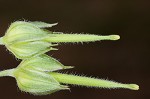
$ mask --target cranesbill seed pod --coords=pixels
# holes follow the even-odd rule
[[[29,22],[21,21],[17,21],[13,23],[12,23],[4,36],[0,38],[0,42],[1,46],[2,44],[6,46],[8,50],[12,52],[17,58],[21,59],[25,59],[45,53],[51,50],[56,50],[58,49],[52,47],[58,45],[55,43],[70,42],[90,42],[102,40],[118,40],[120,37],[117,35],[112,35],[104,36],[85,34],[64,34],[61,32],[54,32],[46,30],[45,28],[50,27],[57,25],[57,23],[53,24],[50,24],[42,22]]]
[[[15,78],[16,78],[17,84],[20,90],[36,95],[45,95],[50,94],[57,91],[61,90],[65,90],[69,89],[68,86],[64,85],[61,84],[69,84],[83,86],[89,87],[104,88],[112,88],[110,89],[119,88],[124,88],[134,90],[138,90],[139,88],[139,86],[135,84],[125,84],[107,80],[103,79],[91,78],[92,77],[79,76],[67,74],[64,74],[56,72],[57,70],[66,69],[70,68],[71,67],[63,66],[61,63],[54,59],[46,55],[42,55],[34,57],[22,61],[18,67],[17,68],[3,71],[0,71],[0,77],[3,76],[11,76]]]

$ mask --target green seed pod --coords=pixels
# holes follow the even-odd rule
[[[38,55],[40,56],[30,58],[22,61],[18,67],[17,68],[3,71],[0,72],[0,76],[11,76],[16,78],[17,84],[20,90],[23,91],[36,95],[43,95],[50,94],[57,91],[62,90],[70,89],[67,86],[63,85],[60,84],[53,76],[49,75],[48,71],[49,72],[56,71],[58,70],[65,69],[73,68],[70,66],[65,66],[60,63],[60,62],[53,58],[46,55]]]
[[[56,50],[58,49],[52,47],[58,45],[55,43],[70,42],[89,42],[103,40],[118,40],[120,37],[117,35],[100,36],[98,35],[80,34],[64,34],[60,32],[55,32],[49,31],[43,28],[51,27],[57,25],[57,23],[53,24],[50,24],[42,22],[29,22],[21,21],[17,21],[13,23],[12,23],[6,32],[6,34],[2,37],[0,39],[0,43],[1,45],[5,45],[9,51],[13,53],[17,58],[22,59],[26,59],[35,56],[39,56],[37,55],[43,54],[51,50]]]
[[[70,89],[66,86],[62,85],[60,85],[58,81],[50,75],[47,73],[49,72],[64,69],[68,69],[73,67],[69,66],[65,66],[60,63],[60,62],[55,59],[44,54],[45,55],[38,55],[40,56],[30,58],[22,61],[18,67],[16,69],[14,73],[14,77],[16,78],[19,89],[23,91],[28,92],[32,94],[39,95],[44,95],[48,94],[61,90]]]
[[[14,75],[16,79],[19,89],[26,92],[36,95],[43,95],[50,94],[57,91],[61,90],[70,89],[66,86],[62,85],[60,85],[58,81],[50,75],[46,73],[48,72],[44,72],[32,69],[24,68],[17,68],[15,72],[14,71]]]
[[[47,42],[42,39],[47,38],[48,32],[47,32],[39,28],[49,27],[51,27],[57,24],[49,24],[41,22],[31,22],[17,21],[13,23],[12,23],[6,33],[4,37],[1,38],[1,43],[2,43],[6,46],[8,50],[12,52],[16,57],[20,59],[24,59],[29,58],[36,55],[42,54],[50,50],[56,50],[51,47],[52,46],[54,45],[49,42]]]
[[[17,84],[20,90],[23,91],[36,95],[46,95],[60,90],[64,90],[69,89],[68,86],[61,84],[69,84],[82,86],[100,88],[113,88],[111,89],[118,88],[124,88],[134,90],[138,90],[139,88],[139,86],[135,84],[125,84],[107,80],[94,78],[82,76],[80,76],[69,74],[64,74],[56,72],[58,70],[72,68],[70,67],[64,66],[59,62],[53,58],[49,57],[46,55],[38,55],[40,56],[33,57],[22,61],[18,67],[17,68],[8,70],[0,71],[0,77],[5,76],[11,76],[15,78],[16,78]]]

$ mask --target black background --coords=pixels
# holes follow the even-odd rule
[[[54,31],[60,31],[66,33],[85,33],[106,35],[109,34],[119,34],[122,38],[118,41],[104,41],[92,43],[76,44],[62,44],[58,47],[60,51],[54,51],[48,52],[48,54],[58,59],[65,65],[72,65],[76,67],[68,72],[70,73],[81,74],[85,74],[88,76],[92,76],[102,78],[106,78],[125,83],[137,83],[140,87],[140,91],[135,91],[123,89],[114,89],[116,90],[102,89],[89,88],[81,87],[75,87],[71,86],[71,91],[60,91],[50,95],[44,96],[34,96],[27,93],[21,92],[17,87],[16,82],[14,78],[6,77],[0,78],[0,99],[146,99],[150,93],[149,90],[150,79],[149,66],[150,66],[149,59],[150,54],[149,53],[150,47],[149,43],[150,33],[150,0],[0,0],[0,36],[3,36],[9,25],[16,20],[20,20],[41,21],[45,22],[52,23],[58,22],[58,25],[50,29]],[[8,52],[4,46],[0,46],[0,70],[16,67],[21,61],[15,59],[15,57]]]

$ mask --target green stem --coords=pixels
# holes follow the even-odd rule
[[[4,44],[2,40],[3,37],[0,37],[0,45],[4,45]]]
[[[0,71],[0,77],[7,76],[12,76],[13,78],[13,75],[14,69],[10,69],[6,70]]]
[[[139,88],[139,86],[135,84],[124,84],[116,82],[106,80],[93,78],[79,76],[64,74],[54,72],[50,72],[50,76],[51,74],[57,81],[61,83],[68,84],[78,85],[90,87],[96,87],[101,88],[99,87],[106,88],[122,88],[134,90],[138,90]]]
[[[104,40],[116,40],[120,39],[120,36],[118,35],[114,35],[102,36],[96,35],[82,34],[50,34],[48,38],[45,39],[46,41],[54,43],[63,42],[90,42]]]

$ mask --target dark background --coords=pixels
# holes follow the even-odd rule
[[[58,47],[60,51],[52,51],[47,54],[51,55],[58,59],[65,65],[72,65],[76,67],[68,72],[72,73],[81,74],[86,74],[87,76],[91,76],[102,78],[106,78],[125,83],[135,83],[139,85],[141,90],[135,91],[123,89],[114,89],[116,90],[102,89],[89,88],[81,87],[71,87],[71,91],[60,91],[50,95],[44,96],[34,96],[20,91],[17,87],[16,82],[14,78],[6,77],[0,78],[0,98],[3,99],[146,99],[150,93],[149,89],[150,81],[150,73],[149,69],[150,63],[149,59],[150,53],[149,55],[150,46],[149,42],[150,34],[150,0],[0,0],[0,36],[3,36],[9,25],[16,20],[20,20],[41,21],[52,23],[59,22],[59,24],[50,30],[71,33],[85,33],[106,35],[109,34],[119,34],[122,38],[118,41],[104,41],[92,43],[76,44],[62,44]],[[0,70],[16,67],[21,61],[14,59],[16,58],[9,53],[4,46],[0,46]]]

